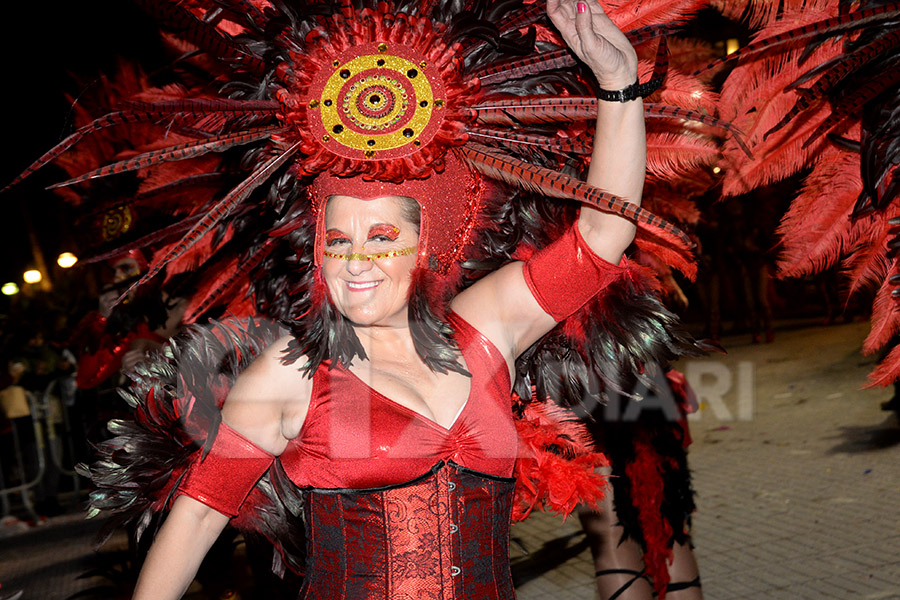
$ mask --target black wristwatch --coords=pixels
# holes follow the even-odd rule
[[[656,77],[642,84],[638,81],[622,89],[613,91],[607,90],[600,88],[597,95],[598,99],[611,102],[627,102],[635,99],[639,97],[643,98],[649,95],[661,86],[664,77]]]

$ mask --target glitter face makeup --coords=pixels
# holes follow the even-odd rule
[[[417,248],[414,246],[401,249],[367,253],[355,252],[347,253],[325,249],[322,255],[328,258],[351,261],[364,261],[379,260],[414,254]],[[393,242],[397,240],[401,232],[400,228],[391,224],[380,223],[372,226],[369,231],[366,242],[378,243],[386,241]],[[350,238],[340,230],[330,229],[325,233],[325,241],[326,249],[344,242],[351,243]]]
[[[332,301],[337,309],[355,324],[363,326],[371,325],[386,326],[405,324],[407,317],[407,302],[412,271],[416,265],[418,244],[418,224],[408,222],[404,216],[402,198],[388,197],[365,200],[349,196],[336,195],[328,200],[324,217],[325,225],[322,273]]]

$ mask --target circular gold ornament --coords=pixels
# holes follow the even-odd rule
[[[131,208],[124,206],[120,206],[106,212],[103,218],[101,228],[101,234],[104,241],[109,241],[117,238],[129,231],[134,219],[134,214]]]
[[[314,78],[310,86],[307,106],[319,109],[307,115],[313,132],[320,140],[329,142],[329,151],[346,158],[368,160],[374,159],[383,160],[402,157],[416,152],[439,131],[444,115],[435,99],[445,96],[445,86],[438,73],[424,70],[427,63],[420,52],[399,44],[389,46],[383,42],[370,42],[346,49],[333,62],[331,68],[323,68]]]

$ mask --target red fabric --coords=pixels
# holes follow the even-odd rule
[[[140,323],[135,330],[118,339],[105,333],[100,340],[98,351],[91,353],[86,353],[79,357],[76,379],[76,385],[81,389],[91,389],[99,385],[118,371],[121,367],[122,358],[129,349],[130,343],[138,339],[147,339],[161,343],[167,341],[153,332],[146,323]]]
[[[514,600],[515,595],[510,574],[508,541],[514,480],[505,478],[489,477],[452,464],[438,463],[427,475],[405,485],[368,490],[304,491],[304,519],[307,526],[308,556],[300,598],[304,600],[485,599]]]
[[[376,392],[343,367],[321,368],[314,374],[312,398],[303,428],[281,456],[281,461],[290,479],[300,487],[357,489],[405,483],[427,472],[440,460],[446,460],[489,475],[511,477],[517,453],[517,438],[510,405],[510,382],[506,363],[499,351],[485,338],[457,315],[450,316],[468,370],[472,373],[470,397],[453,425],[447,429]]]
[[[531,256],[524,264],[524,276],[528,286],[541,308],[557,321],[562,321],[576,312],[623,271],[624,267],[614,265],[598,256],[590,249],[578,230],[577,226],[573,226],[556,241]]]
[[[179,487],[177,495],[185,494],[230,517],[236,516],[242,503],[256,483],[274,462],[275,456],[258,447],[223,422],[219,426],[214,443],[207,456],[202,461],[196,460],[191,466],[185,479]]]
[[[678,464],[675,459],[660,455],[642,434],[634,440],[635,459],[626,466],[626,475],[631,483],[632,502],[636,508],[646,547],[643,558],[647,572],[653,580],[653,584],[660,600],[664,600],[670,579],[667,564],[672,558],[671,541],[673,537],[672,527],[667,518],[661,518],[663,503],[665,499],[664,478],[665,469],[678,470]]]

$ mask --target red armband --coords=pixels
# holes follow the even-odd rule
[[[595,254],[583,239],[575,224],[564,235],[535,254],[525,262],[524,269],[525,280],[534,297],[543,310],[557,321],[561,321],[575,313],[613,280],[621,274],[625,267],[614,265]]]
[[[222,422],[219,427],[215,440],[209,453],[202,461],[198,460],[191,465],[185,478],[179,487],[178,494],[185,494],[228,516],[233,517],[237,515],[242,504],[257,482],[273,463],[275,456],[260,448]]]

